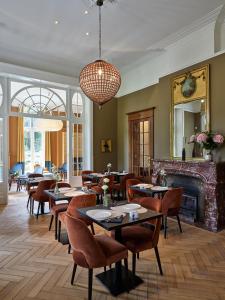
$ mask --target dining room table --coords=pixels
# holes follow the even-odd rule
[[[124,171],[122,172],[117,171],[113,171],[111,172],[99,173],[95,173],[85,174],[85,177],[92,181],[97,182],[103,177],[107,176],[108,175],[113,175],[115,179],[115,181],[120,182],[121,178],[129,173]]]
[[[131,190],[144,193],[146,196],[155,197],[162,199],[164,195],[171,187],[165,186],[159,186],[146,183],[141,183],[139,184],[133,185],[129,187]]]
[[[78,210],[81,215],[91,219],[95,223],[101,227],[105,230],[109,231],[114,231],[115,235],[115,240],[122,243],[122,228],[126,226],[130,226],[148,221],[154,219],[158,218],[162,218],[162,214],[142,207],[138,204],[132,204],[124,201],[119,204],[107,207],[99,205],[92,207],[79,208]],[[106,287],[113,296],[117,296],[122,293],[127,292],[135,288],[142,283],[143,283],[143,279],[134,274],[128,269],[128,275],[126,269],[120,261],[115,264],[115,267],[111,268],[108,270],[98,274],[96,276],[101,283]],[[96,210],[101,213],[101,211],[106,214],[106,212],[111,213],[111,217],[103,218],[96,218],[94,213]],[[134,218],[131,213],[136,206],[136,213]]]

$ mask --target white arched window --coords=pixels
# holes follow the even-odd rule
[[[36,115],[40,117],[43,116],[49,116],[53,117],[62,116],[66,116],[66,111],[65,100],[62,96],[64,91],[59,90],[62,95],[58,94],[56,89],[53,89],[44,87],[40,87],[32,85],[22,87],[22,88],[15,92],[11,99],[11,111],[23,113],[28,114]],[[16,82],[13,83],[18,85]]]
[[[74,116],[74,117],[79,118],[82,116],[83,112],[83,101],[81,93],[77,92],[75,92],[72,99],[72,109]]]

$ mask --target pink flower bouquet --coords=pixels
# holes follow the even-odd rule
[[[189,143],[193,143],[196,142],[202,145],[203,148],[207,150],[211,150],[216,149],[216,148],[224,143],[224,136],[220,134],[216,133],[216,134],[209,132],[202,132],[195,135],[192,135],[190,138]]]

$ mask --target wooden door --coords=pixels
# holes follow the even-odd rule
[[[136,176],[140,176],[149,177],[151,172],[151,166],[150,162],[153,157],[154,141],[154,130],[153,126],[154,122],[154,109],[147,110],[136,112],[128,114],[129,130],[129,171],[135,173]]]

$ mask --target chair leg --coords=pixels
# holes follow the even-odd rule
[[[178,227],[179,225],[180,233],[182,233],[183,232],[181,226],[179,215],[177,215]]]
[[[69,242],[68,249],[68,254],[70,254],[71,250],[71,244]]]
[[[88,280],[88,300],[91,300],[92,298],[92,289],[93,275],[93,269],[89,269]]]
[[[28,196],[27,205],[27,210],[30,202],[30,196]]]
[[[95,235],[95,232],[93,224],[90,225],[92,234]]]
[[[155,254],[156,256],[159,269],[161,275],[163,275],[163,271],[162,270],[160,258],[157,246],[155,248],[154,246]]]
[[[137,254],[137,259],[141,258],[140,257],[139,251]]]
[[[52,224],[54,217],[54,215],[51,215],[51,218],[49,226],[49,232],[51,230]]]
[[[106,272],[106,266],[104,266],[104,272]]]
[[[58,226],[58,240],[60,243],[61,229],[61,221],[59,221]]]
[[[36,218],[37,219],[38,219],[40,207],[41,207],[41,202],[39,202],[38,207]]]
[[[164,216],[164,237],[166,240],[167,234],[167,216]]]
[[[136,272],[136,253],[133,253],[132,256],[132,270],[134,276]]]
[[[77,268],[77,264],[74,263],[72,274],[71,281],[71,285],[73,285],[76,271]]]
[[[127,272],[128,270],[128,259],[126,257],[124,260],[124,265]]]
[[[55,218],[55,240],[57,240],[58,234],[58,216],[56,213]]]

